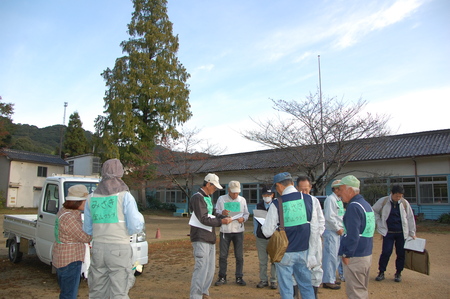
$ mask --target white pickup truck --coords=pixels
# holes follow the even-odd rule
[[[90,194],[95,190],[99,182],[99,178],[94,178],[71,176],[54,176],[47,178],[43,186],[37,215],[5,215],[3,225],[4,230],[3,234],[7,240],[6,245],[9,249],[8,254],[10,261],[17,263],[21,261],[23,253],[32,254],[36,254],[42,262],[51,265],[52,257],[52,247],[55,240],[54,233],[55,218],[58,211],[61,208],[70,187],[77,184],[85,184]],[[140,233],[130,236],[130,243],[132,247],[134,259],[133,263],[137,261],[142,265],[148,264],[148,244],[146,240],[145,232]]]

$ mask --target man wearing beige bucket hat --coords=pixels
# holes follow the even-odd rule
[[[80,184],[72,186],[68,189],[68,194],[65,199],[63,207],[57,214],[55,225],[55,240],[52,251],[52,264],[57,270],[58,283],[60,287],[60,298],[76,298],[78,293],[82,263],[85,257],[85,244],[91,241],[92,237],[83,231],[82,226],[81,211],[84,209],[88,193],[86,186]]]

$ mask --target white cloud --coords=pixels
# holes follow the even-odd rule
[[[296,27],[279,27],[274,32],[269,32],[264,40],[257,44],[258,54],[264,62],[275,62],[283,58],[303,50],[324,42],[323,48],[327,50],[330,46],[336,49],[344,49],[352,46],[359,42],[363,37],[376,30],[381,30],[401,21],[413,14],[426,0],[399,0],[388,6],[382,6],[371,3],[367,5],[360,5],[359,1],[353,6],[349,4],[344,6],[342,4],[330,5],[325,9],[316,17]],[[297,62],[301,61],[308,52],[293,60]],[[351,7],[358,7],[355,9],[348,9]]]
[[[210,71],[214,68],[214,64],[206,64],[208,65],[203,65],[198,67],[197,70],[201,70]]]
[[[424,1],[414,0],[401,0],[396,2],[389,7],[385,8],[381,8],[377,11],[369,14],[370,10],[365,11],[358,11],[351,15],[348,21],[339,25],[337,23],[337,33],[339,36],[334,45],[336,48],[341,49],[349,47],[355,44],[364,36],[375,30],[379,30],[399,22],[408,17],[422,5]]]
[[[448,117],[448,107],[446,103],[450,103],[450,87],[443,87],[434,89],[414,91],[380,101],[368,104],[366,108],[370,112],[390,115],[391,119],[388,124],[393,134],[399,134],[433,130],[446,129],[450,129],[450,121]]]

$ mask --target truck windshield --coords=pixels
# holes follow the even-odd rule
[[[76,182],[73,181],[69,182],[65,182],[64,185],[64,198],[66,197],[68,193],[68,189],[72,186],[81,184],[86,186],[89,194],[90,194],[95,191],[98,185],[98,182],[84,182],[86,181]]]

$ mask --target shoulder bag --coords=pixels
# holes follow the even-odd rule
[[[284,223],[284,216],[281,196],[278,200],[279,202],[278,212],[279,216],[279,222],[280,224],[277,230],[273,234],[268,242],[267,251],[268,252],[272,262],[280,262],[282,259],[285,253],[289,243],[285,230]]]

